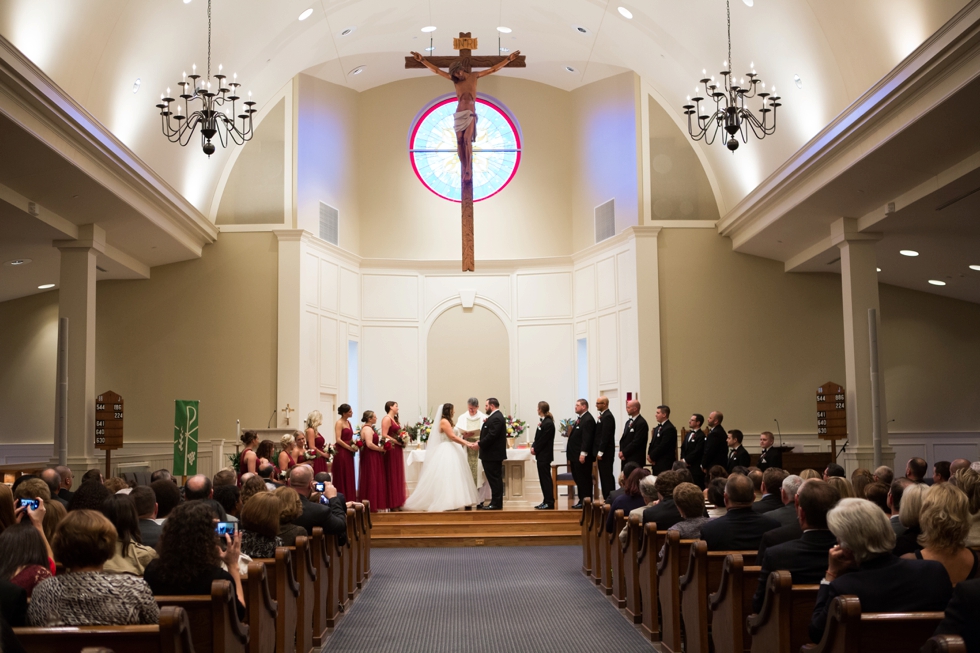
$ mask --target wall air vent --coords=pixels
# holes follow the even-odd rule
[[[594,208],[595,230],[595,242],[598,243],[607,239],[615,235],[615,213],[614,198]]]
[[[319,237],[324,240],[334,245],[339,245],[339,210],[320,201],[319,208]]]

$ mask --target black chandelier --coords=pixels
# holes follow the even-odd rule
[[[216,150],[212,139],[217,135],[222,147],[227,147],[229,140],[239,145],[251,139],[253,134],[252,116],[256,111],[249,91],[249,99],[241,103],[241,112],[237,117],[241,122],[241,128],[236,125],[236,105],[241,98],[238,94],[241,84],[237,82],[237,74],[228,82],[220,64],[218,74],[214,75],[214,90],[211,81],[211,0],[208,0],[208,44],[207,77],[202,77],[196,73],[196,63],[192,68],[192,75],[183,74],[183,80],[177,84],[182,89],[179,97],[183,102],[183,113],[180,101],[170,97],[170,87],[156,106],[160,111],[163,132],[170,142],[179,143],[182,147],[188,144],[196,129],[200,126],[202,150],[210,157]],[[201,108],[191,113],[190,104],[195,101],[201,101]],[[175,103],[175,111],[171,111],[171,103]]]
[[[733,153],[740,146],[736,134],[747,144],[750,131],[760,140],[774,133],[776,128],[776,109],[781,105],[774,86],[768,93],[763,82],[754,71],[754,64],[750,65],[751,71],[744,76],[749,79],[747,87],[745,77],[737,81],[732,77],[730,1],[726,0],[728,23],[728,58],[722,65],[726,68],[719,73],[722,77],[721,88],[715,81],[714,75],[708,78],[706,68],[699,83],[704,86],[704,98],[700,94],[702,90],[699,85],[695,87],[695,97],[688,96],[683,112],[688,116],[689,133],[695,141],[703,140],[709,145],[713,144],[720,130],[724,129],[728,136],[721,142]],[[762,98],[761,120],[745,105],[745,101],[757,97]],[[700,103],[706,99],[715,101],[715,110],[708,115],[708,101],[703,111]],[[772,123],[768,124],[769,112],[772,112]]]

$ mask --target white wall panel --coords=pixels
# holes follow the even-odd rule
[[[556,419],[572,416],[575,402],[574,389],[575,374],[574,357],[574,337],[572,325],[526,325],[518,327],[518,356],[519,404],[521,408],[521,417],[535,424],[537,402],[543,400],[549,402]],[[556,437],[556,450],[563,450],[565,445],[564,438]]]
[[[619,312],[619,347],[621,388],[624,393],[620,395],[625,399],[625,392],[630,391],[636,393],[639,388],[639,357],[637,337],[637,325],[634,309],[628,308]]]
[[[478,297],[489,300],[500,307],[506,314],[511,315],[511,283],[509,275],[473,275],[469,276],[426,276],[424,280],[424,310],[421,317],[426,318],[438,304],[447,299],[459,297],[460,290],[476,290]]]
[[[618,384],[619,378],[618,341],[619,333],[616,314],[608,314],[598,317],[598,346],[597,350],[598,356],[598,383],[604,387]]]
[[[585,267],[575,270],[574,277],[574,300],[575,316],[583,315],[594,312],[596,307],[595,294],[595,283],[594,266],[590,265]]]
[[[338,384],[338,324],[336,320],[325,316],[321,316],[319,322],[319,386],[337,390]]]
[[[616,292],[617,281],[614,256],[600,260],[596,264],[596,277],[597,305],[599,309],[615,306],[617,302],[617,290]]]
[[[319,394],[317,373],[319,341],[318,329],[319,315],[311,311],[305,311],[302,317],[300,334],[301,332],[300,359],[299,363],[300,373],[300,403],[298,412],[290,414],[291,424],[298,424],[294,420],[300,413],[305,419],[305,414],[317,407]]]
[[[635,300],[635,290],[637,282],[636,277],[635,253],[632,251],[626,251],[617,255],[618,288],[618,295],[620,303]]]
[[[361,289],[357,272],[342,267],[340,270],[340,310],[341,314],[357,319],[360,318],[361,296]]]
[[[336,313],[338,310],[338,265],[321,259],[319,262],[320,270],[320,309]]]
[[[542,273],[540,274],[518,274],[517,279],[518,319],[547,318],[571,318],[571,305],[572,289],[571,276],[567,273]]]
[[[384,403],[389,400],[397,401],[405,415],[416,415],[420,406],[419,367],[419,330],[413,326],[363,326],[362,330],[361,345],[362,410],[373,410],[379,414],[383,412]]]
[[[301,277],[301,297],[303,304],[311,306],[318,306],[319,259],[317,255],[310,253],[305,253],[303,257]]]
[[[398,320],[413,320],[419,318],[418,303],[418,276],[411,275],[362,274],[362,319],[383,320],[387,319]]]

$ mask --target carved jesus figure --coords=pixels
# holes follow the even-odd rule
[[[505,59],[485,70],[477,72],[467,72],[463,60],[458,59],[451,64],[448,73],[429,62],[418,52],[411,53],[416,60],[435,73],[454,82],[458,103],[454,117],[454,129],[457,139],[458,156],[462,167],[462,179],[472,180],[472,144],[476,138],[476,107],[477,79],[497,72],[515,60],[521,52],[516,50]]]

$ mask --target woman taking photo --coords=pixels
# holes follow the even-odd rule
[[[364,412],[362,419],[363,425],[360,434],[363,445],[360,455],[360,484],[357,495],[360,499],[369,501],[371,513],[388,509],[388,497],[385,474],[384,450],[380,445],[381,439],[374,427],[377,422],[377,415],[371,410]]]
[[[306,422],[307,426],[305,433],[305,439],[308,444],[309,453],[314,456],[311,462],[315,474],[323,472],[330,472],[329,457],[327,450],[327,444],[324,437],[319,433],[318,429],[322,424],[323,418],[320,411],[314,410],[309,415]]]
[[[332,467],[332,481],[337,490],[349,501],[356,501],[356,489],[354,469],[354,455],[355,451],[352,445],[353,431],[350,420],[353,413],[350,405],[345,403],[338,408],[339,418],[335,423],[334,428],[335,434],[336,452]]]
[[[8,581],[24,589],[29,599],[36,585],[54,575],[55,569],[52,550],[44,533],[43,526],[46,511],[42,502],[37,510],[26,508],[19,508],[16,513],[16,522],[0,535],[0,579]]]
[[[387,507],[392,510],[400,510],[406,500],[405,474],[403,453],[404,446],[398,436],[402,429],[398,419],[399,406],[395,401],[388,401],[385,405],[386,414],[382,421],[381,432],[384,437],[391,442],[392,448],[384,458],[385,480],[387,488]]]
[[[258,435],[253,431],[244,431],[240,438],[245,448],[241,451],[239,459],[238,479],[238,484],[241,485],[241,476],[246,473],[256,473],[258,469],[258,457],[256,451],[258,444]]]

